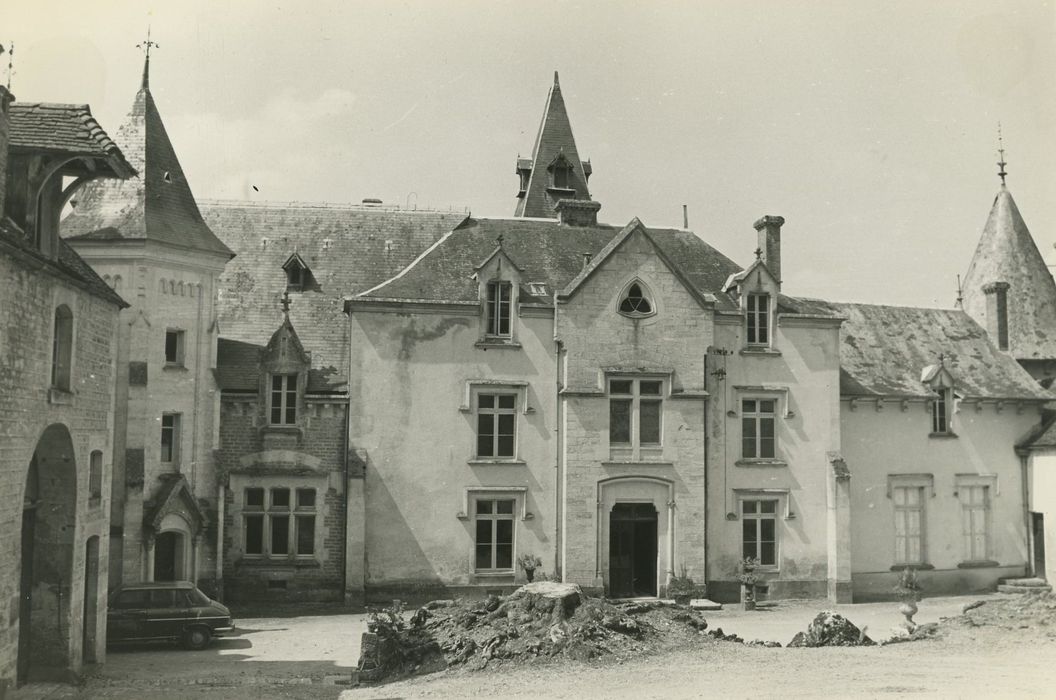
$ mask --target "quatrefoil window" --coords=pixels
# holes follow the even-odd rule
[[[637,317],[647,316],[654,313],[653,306],[649,300],[642,283],[636,281],[630,284],[627,288],[621,300],[618,308],[620,313],[628,316]]]

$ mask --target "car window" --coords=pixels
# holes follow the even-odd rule
[[[198,590],[196,589],[193,589],[185,591],[189,605],[198,607],[205,606],[210,604],[210,599]]]
[[[129,609],[142,608],[146,607],[149,599],[149,591],[143,590],[128,590],[120,593],[116,599],[113,607],[119,609]]]
[[[167,589],[150,590],[150,606],[153,608],[169,608],[173,607],[175,590]]]

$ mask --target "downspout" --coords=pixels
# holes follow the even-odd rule
[[[224,484],[220,481],[217,488],[217,534],[215,566],[217,586],[217,591],[218,599],[222,602],[224,598],[224,585],[223,570],[224,554],[223,545],[225,517],[225,502],[226,496]]]
[[[343,488],[344,497],[343,514],[342,542],[344,555],[341,569],[342,587],[342,600],[347,604],[348,594],[347,583],[348,577],[349,555],[348,535],[349,531],[349,510],[348,505],[350,484],[349,465],[351,397],[352,377],[351,338],[351,310],[346,301],[343,307],[343,311],[348,318],[346,325],[346,331],[343,337],[345,356],[347,361],[346,384],[346,395],[342,459],[342,468],[344,481]],[[362,486],[363,492],[363,507],[366,507],[365,473]],[[364,565],[360,561],[358,566]]]
[[[563,362],[562,357],[564,349],[563,341],[558,337],[558,305],[556,291],[553,298],[554,314],[553,320],[555,351],[555,415],[556,419],[555,460],[555,531],[554,572],[558,580],[564,581],[563,570],[563,535],[564,531],[563,488],[564,471],[563,452],[564,432],[563,428],[564,412],[561,395],[563,387]]]
[[[708,562],[710,553],[708,544],[710,527],[709,522],[710,509],[708,507],[708,497],[710,493],[708,481],[709,458],[709,448],[710,444],[708,420],[710,413],[710,396],[704,399],[703,414],[703,450],[704,458],[703,478],[705,505],[705,511],[703,541],[704,556],[702,565],[703,569],[701,577],[706,587],[708,579]],[[708,389],[708,356],[706,348],[702,364],[704,374],[702,385],[706,393]]]
[[[202,308],[203,291],[199,288],[197,299],[195,341],[195,375],[194,380],[191,464],[191,488],[192,496],[196,498],[198,456],[198,435],[200,418],[199,407],[201,387],[205,384],[202,380],[202,370],[200,360],[201,356]],[[209,292],[211,298],[212,292],[211,286]],[[206,332],[211,335],[211,331]]]
[[[1027,561],[1024,568],[1024,576],[1030,575],[1039,576],[1038,572],[1034,571],[1034,565],[1035,557],[1032,556],[1033,548],[1036,544],[1033,540],[1033,535],[1031,525],[1030,504],[1028,452],[1018,450],[1021,468],[1021,490],[1023,502],[1024,531],[1027,545],[1026,552]],[[1044,571],[1039,577],[1044,577]]]

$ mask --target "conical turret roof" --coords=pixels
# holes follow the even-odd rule
[[[148,69],[145,65],[142,84],[127,118],[114,137],[139,175],[127,180],[96,180],[87,184],[79,194],[75,209],[61,223],[61,233],[64,238],[97,240],[148,239],[181,247],[233,257],[232,253],[204,222],[150,91]]]
[[[1020,360],[1056,358],[1056,284],[1008,189],[1003,184],[996,196],[969,268],[962,285],[963,309],[982,326],[987,329],[987,300],[982,288],[990,283],[1008,283],[1008,347],[1011,355]]]
[[[562,95],[557,73],[555,72],[553,85],[549,93],[543,117],[534,147],[531,161],[518,160],[518,172],[529,171],[527,186],[519,195],[515,216],[550,218],[556,218],[555,206],[560,199],[590,200],[587,180],[590,173],[589,164],[580,160],[568,115]],[[551,173],[558,167],[566,167],[568,172],[567,182],[555,183]]]

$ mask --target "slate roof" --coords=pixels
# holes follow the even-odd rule
[[[996,196],[962,286],[965,311],[985,327],[986,323],[986,296],[982,290],[983,286],[995,282],[1007,282],[1010,286],[1008,293],[1009,352],[1017,359],[1056,359],[1056,285],[1008,189],[1002,186]]]
[[[806,300],[812,305],[823,308],[846,319],[841,328],[841,395],[857,396],[929,397],[934,395],[921,380],[922,369],[937,363],[940,353],[944,355],[946,367],[954,377],[956,393],[966,397],[1000,399],[1055,399],[1056,395],[1043,388],[1011,357],[999,351],[982,328],[963,311]]]
[[[349,354],[346,341],[348,321],[343,312],[343,298],[373,286],[396,274],[439,238],[466,219],[465,212],[407,211],[378,206],[202,201],[200,206],[206,222],[223,236],[224,243],[236,253],[219,279],[218,321],[222,338],[217,372],[222,389],[257,390],[255,371],[259,360],[252,345],[262,349],[284,320],[280,300],[287,282],[282,265],[296,252],[308,267],[315,283],[311,291],[291,292],[290,319],[312,361],[308,389],[312,392],[345,392]],[[242,366],[253,362],[252,377]]]
[[[13,150],[21,150],[82,156],[103,161],[104,172],[114,177],[129,177],[137,171],[128,161],[122,151],[93,117],[88,105],[13,102],[10,106],[9,147]]]
[[[1035,449],[1056,448],[1056,412],[1052,411],[1043,411],[1044,415],[1042,422],[1031,431],[1021,440],[1017,444],[1017,448],[1026,449]]]
[[[564,101],[561,93],[557,72],[549,94],[530,162],[518,159],[518,169],[530,167],[532,171],[526,193],[519,196],[514,216],[554,218],[555,208],[558,199],[590,199],[587,183],[587,175],[578,153]],[[572,168],[568,185],[575,192],[559,193],[548,191],[550,180],[547,168],[562,154]]]
[[[99,240],[148,239],[228,257],[233,255],[203,220],[149,88],[144,86],[138,92],[127,120],[117,132],[116,139],[125,149],[129,159],[139,172],[137,177],[124,181],[92,181],[77,194],[75,210],[62,221],[61,233],[65,238]]]
[[[501,235],[503,252],[522,269],[521,277],[525,284],[520,293],[524,302],[552,305],[552,296],[533,295],[530,288],[533,283],[545,285],[550,292],[564,290],[584,269],[584,255],[596,256],[625,228],[608,225],[585,227],[568,227],[556,221],[533,219],[468,219],[399,276],[369,291],[364,297],[419,300],[478,302],[478,285],[471,275],[475,267],[495,250],[497,238]],[[691,232],[686,230],[646,228],[648,234],[671,261],[675,261],[685,277],[698,293],[715,295],[718,308],[733,309],[733,301],[720,290],[729,275],[740,270],[736,264]]]
[[[125,308],[129,306],[66,242],[60,239],[58,246],[57,257],[54,263],[60,271],[69,276],[94,296],[114,304],[120,308]],[[0,220],[0,239],[24,253],[44,261],[46,259],[29,240],[25,233],[10,218],[4,217]]]

